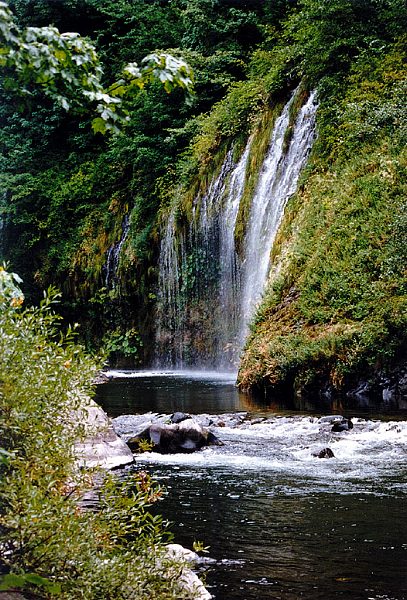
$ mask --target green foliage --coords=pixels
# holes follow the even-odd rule
[[[139,363],[141,362],[141,358],[140,354],[142,349],[143,343],[139,333],[134,329],[130,329],[124,332],[120,331],[120,329],[116,329],[106,334],[102,341],[102,346],[107,355],[108,358],[113,358],[118,355],[126,357],[132,357],[134,361]]]
[[[50,580],[33,573],[27,573],[18,575],[9,573],[0,578],[0,590],[6,591],[11,590],[21,589],[29,587],[36,589],[40,588],[43,591],[55,596],[60,595],[61,587],[59,584],[53,583]]]
[[[149,507],[161,497],[163,492],[145,472],[134,474],[121,483],[116,477],[104,475],[98,490],[98,509],[94,511],[84,509],[80,502],[82,495],[95,481],[77,467],[74,446],[86,433],[84,409],[92,387],[91,382],[98,365],[83,352],[70,329],[63,337],[58,330],[58,320],[51,309],[57,294],[51,291],[44,299],[39,308],[22,308],[15,277],[2,272],[0,327],[0,425],[2,445],[0,468],[0,548],[1,590],[20,588],[39,597],[94,600],[98,598],[114,599],[137,598],[182,598],[187,595],[179,585],[180,565],[165,558],[165,542],[169,539],[162,517],[150,515]]]
[[[194,541],[193,544],[193,550],[198,553],[200,552],[204,553],[208,553],[209,552],[209,548],[208,546],[204,546],[202,542],[200,541]]]
[[[375,0],[326,0],[319,2],[312,0],[301,0],[286,25],[286,35],[295,45],[295,52],[300,68],[300,73],[310,78],[314,86],[321,76],[347,70],[357,56],[381,54],[386,45],[396,37],[404,32],[407,24],[407,15],[399,0],[386,0],[382,2]]]
[[[4,257],[25,278],[28,296],[37,299],[41,288],[54,283],[64,290],[63,315],[81,321],[92,346],[112,332],[116,356],[128,330],[139,331],[144,343],[137,356],[150,356],[159,247],[159,219],[169,205],[179,202],[179,228],[190,218],[193,198],[206,190],[232,143],[237,156],[251,131],[255,133],[245,194],[235,233],[238,246],[243,240],[248,208],[266,146],[274,108],[280,106],[302,77],[306,88],[317,84],[321,101],[318,118],[319,133],[314,152],[321,160],[315,168],[324,171],[374,147],[381,132],[401,145],[405,131],[403,70],[405,66],[405,7],[402,0],[300,0],[206,1],[188,0],[104,0],[14,0],[9,4],[17,18],[13,22],[3,2],[3,61],[13,61],[9,51],[29,33],[39,48],[39,72],[30,70],[34,59],[30,42],[20,58],[29,96],[29,113],[20,113],[15,94],[6,89],[0,112],[0,186]],[[368,225],[362,227],[358,241],[352,242],[355,254],[364,266],[345,273],[346,249],[340,274],[327,266],[322,282],[318,274],[303,297],[303,308],[319,325],[331,314],[361,316],[366,313],[365,292],[354,281],[357,272],[361,282],[370,280],[365,271],[401,272],[403,214],[379,176],[370,178],[367,172],[356,185],[358,195],[385,195],[394,212],[394,235],[383,263],[377,258],[382,250],[365,243]],[[130,231],[122,250],[114,293],[107,293],[104,304],[96,300],[105,283],[104,267],[109,248],[120,239],[122,219],[130,214]],[[57,72],[48,79],[50,94],[63,96],[80,113],[72,114],[37,90],[44,85],[34,80],[47,65],[47,51],[57,60],[59,44],[65,44],[66,57],[55,65]],[[86,67],[91,77],[93,59],[100,77],[88,99],[59,72],[73,70],[75,77]],[[88,127],[90,109],[100,104],[99,113],[93,127],[102,133],[111,121],[113,129],[123,117],[127,124],[118,136],[92,136]],[[191,77],[181,61],[185,60],[194,69],[196,94],[186,105],[183,90]],[[282,287],[287,292],[311,249],[299,249],[300,257]],[[346,222],[338,218],[337,229],[332,228],[329,239],[346,238]],[[84,67],[74,64],[74,45],[84,43],[78,55],[87,58]],[[357,167],[343,175],[341,182],[360,175]],[[82,33],[78,38],[58,33],[66,28]],[[337,289],[332,308],[321,305]],[[3,69],[5,78],[15,74],[12,63]],[[375,232],[382,213],[379,208],[372,226]],[[359,212],[368,209],[362,200],[356,202]],[[139,87],[149,80],[148,94]],[[348,186],[348,197],[353,197],[354,189]],[[44,34],[51,39],[48,49]],[[328,196],[333,192],[321,185]]]
[[[136,440],[137,444],[137,452],[142,453],[146,452],[150,452],[152,451],[154,447],[154,443],[151,441],[144,439],[138,439],[140,440]]]
[[[0,66],[17,75],[17,80],[12,75],[6,76],[4,84],[7,89],[12,89],[24,95],[30,95],[32,85],[41,87],[44,93],[57,102],[67,111],[73,109],[80,112],[84,102],[93,104],[99,116],[93,120],[93,132],[105,133],[108,129],[117,133],[128,118],[126,110],[122,106],[121,98],[135,87],[140,90],[149,82],[160,81],[168,93],[175,87],[180,87],[189,92],[192,88],[192,71],[184,61],[164,53],[147,55],[141,62],[140,66],[134,62],[129,63],[124,67],[121,78],[106,91],[102,84],[103,71],[94,45],[77,33],[60,33],[56,27],[28,27],[20,31],[6,2],[0,2]]]
[[[201,125],[200,113],[207,111],[226,94],[230,84],[238,86],[217,122],[229,115],[222,137],[229,138],[242,128],[248,128],[249,113],[261,106],[260,91],[250,82],[238,89],[245,70],[244,60],[253,44],[253,21],[262,15],[261,3],[239,9],[239,5],[216,3],[215,10],[182,0],[163,5],[159,0],[107,2],[63,0],[57,4],[48,0],[10,3],[17,17],[19,31],[24,33],[26,26],[45,27],[50,23],[61,31],[66,25],[96,41],[97,53],[105,74],[103,82],[116,80],[124,65],[136,60],[140,66],[145,55],[185,57],[194,69],[197,93],[188,107],[182,89],[175,89],[168,95],[161,83],[151,83],[147,94],[123,76],[123,85],[113,86],[109,95],[123,92],[123,86],[129,89],[124,96],[114,96],[128,113],[127,125],[120,135],[107,137],[88,135],[88,113],[74,116],[45,98],[31,85],[30,114],[18,112],[14,95],[9,91],[0,112],[4,125],[0,131],[1,193],[6,200],[0,208],[5,223],[3,253],[28,284],[27,293],[36,300],[42,287],[55,283],[64,290],[63,315],[87,324],[83,329],[93,344],[110,331],[134,329],[142,333],[146,354],[152,319],[149,315],[156,284],[157,234],[157,215],[162,195],[171,196],[177,160]],[[106,306],[88,302],[104,284],[104,266],[109,247],[120,239],[122,217],[131,212],[131,225],[128,239],[122,250],[115,296],[106,298]],[[182,40],[189,28],[189,10],[204,11],[200,25],[206,29],[210,13],[215,19],[217,44],[204,53],[186,48]],[[195,158],[188,157],[178,172],[184,169],[185,181],[195,168]],[[122,314],[126,308],[126,318],[114,318],[113,312]],[[157,180],[166,181],[165,188],[158,189]],[[206,36],[194,26],[196,35],[202,39]],[[149,66],[151,76],[158,64]],[[103,122],[97,121],[94,125],[103,129]],[[76,92],[72,101],[81,100]],[[216,140],[211,154],[217,152]]]
[[[405,51],[401,40],[388,49],[385,56],[364,56],[354,62],[350,73],[339,85],[335,77],[325,80],[319,110],[319,130],[306,180],[296,196],[289,202],[283,223],[273,249],[274,264],[269,287],[256,317],[243,361],[240,376],[241,384],[247,388],[264,381],[276,386],[286,384],[301,392],[308,386],[328,382],[338,389],[344,389],[360,376],[369,378],[379,371],[390,372],[402,359],[406,343],[407,311],[405,273],[406,197],[406,108],[402,99],[405,94]]]
[[[6,271],[4,267],[0,267],[0,306],[18,306],[22,304],[24,300],[24,297],[18,285],[22,283],[22,279],[15,273],[10,273]]]
[[[225,139],[231,139],[236,136],[242,131],[247,132],[255,120],[254,113],[263,109],[266,104],[267,96],[261,82],[252,81],[233,84],[226,98],[215,106],[209,116],[203,120],[201,130],[194,143],[193,150],[198,160],[207,162]]]
[[[255,3],[251,11],[237,6],[229,6],[223,7],[221,2],[214,0],[188,0],[182,13],[182,17],[185,25],[184,33],[182,41],[184,46],[198,51],[205,55],[211,54],[216,49],[222,48],[231,51],[238,52],[243,40],[248,39],[251,45],[258,41],[260,37],[258,26],[259,21],[255,12],[256,8]]]

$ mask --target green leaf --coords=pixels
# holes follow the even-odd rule
[[[50,580],[40,576],[36,574],[29,573],[22,576],[26,581],[26,582],[37,586],[42,587],[51,593],[55,594],[60,593],[61,587],[58,583],[52,582]]]
[[[0,590],[5,591],[14,588],[22,588],[26,585],[26,581],[24,576],[13,574],[6,574],[0,578]]]
[[[10,460],[10,459],[13,455],[9,452],[7,452],[4,448],[0,448],[0,463],[4,464],[8,464]]]
[[[92,129],[94,133],[100,133],[104,135],[105,134],[107,130],[106,123],[104,119],[100,117],[96,117],[96,118],[92,120]]]
[[[19,575],[12,573],[4,575],[0,579],[0,590],[3,591],[9,590],[15,588],[23,588],[29,585],[33,585],[44,588],[44,589],[53,594],[58,594],[61,592],[61,588],[60,584],[53,582],[46,578],[34,573],[30,573]]]

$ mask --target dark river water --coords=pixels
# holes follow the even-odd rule
[[[115,372],[113,380],[99,387],[96,399],[115,420],[117,431],[127,438],[141,421],[156,418],[145,413],[170,414],[176,410],[193,414],[224,442],[224,446],[207,448],[193,454],[161,455],[151,452],[139,456],[134,469],[148,469],[169,492],[158,509],[172,524],[175,541],[191,548],[195,539],[210,547],[207,561],[198,567],[205,572],[207,586],[214,598],[221,600],[282,599],[321,599],[407,600],[407,413],[374,415],[361,411],[346,414],[353,419],[354,429],[340,433],[332,433],[331,424],[321,418],[321,413],[287,410],[275,405],[259,405],[236,391],[233,376],[222,374],[172,374]],[[335,458],[318,459],[312,454],[326,447],[332,448]]]

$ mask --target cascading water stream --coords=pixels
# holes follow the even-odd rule
[[[229,343],[232,356],[235,361],[239,350],[236,344],[236,333],[239,327],[240,318],[239,307],[239,300],[241,292],[241,274],[240,261],[236,252],[234,232],[241,199],[243,194],[247,165],[251,143],[251,138],[248,143],[242,156],[232,173],[229,182],[229,190],[222,217],[219,224],[220,230],[220,270],[219,303],[223,317],[220,321],[220,344],[219,353],[223,352]]]
[[[183,321],[180,316],[184,312],[183,299],[181,292],[181,276],[182,268],[185,263],[185,245],[182,233],[177,236],[175,217],[175,212],[171,210],[161,243],[159,270],[160,277],[159,300],[161,309],[159,316],[156,335],[156,339],[160,349],[160,361],[166,366],[173,364],[182,366],[182,355]],[[172,348],[171,353],[167,356],[168,347]]]
[[[315,120],[316,108],[315,93],[311,94],[305,105],[300,109],[293,125],[291,138],[287,144],[290,122],[290,112],[295,96],[295,92],[276,121],[269,147],[253,198],[244,243],[242,262],[235,249],[235,226],[244,189],[251,143],[250,139],[239,161],[233,162],[233,149],[228,152],[219,173],[212,181],[206,194],[195,199],[189,229],[177,227],[176,206],[170,213],[162,238],[159,267],[160,275],[158,300],[157,351],[156,366],[162,367],[236,370],[240,352],[244,344],[249,322],[266,284],[271,250],[288,198],[295,192],[301,170],[307,159],[315,134]]]
[[[160,257],[159,314],[156,339],[158,348],[157,365],[181,368],[196,366],[210,368],[216,366],[230,369],[236,357],[236,345],[234,341],[238,329],[237,300],[240,288],[240,267],[234,244],[234,230],[241,197],[243,192],[247,162],[250,148],[250,139],[238,163],[234,163],[231,149],[227,154],[219,174],[212,181],[205,196],[195,198],[191,223],[188,232],[177,232],[175,210],[171,211],[162,238]]]
[[[316,95],[314,91],[299,112],[294,125],[291,139],[287,150],[284,149],[285,139],[289,121],[290,110],[295,97],[295,93],[283,110],[275,125],[269,149],[262,168],[252,202],[245,240],[244,260],[242,266],[242,275],[241,318],[239,338],[242,347],[248,331],[248,325],[264,290],[270,265],[270,255],[277,232],[283,216],[286,203],[296,190],[301,171],[307,160],[315,135]]]
[[[121,250],[126,239],[130,228],[130,221],[129,216],[127,213],[124,217],[122,224],[122,232],[120,240],[112,245],[107,252],[107,259],[104,267],[105,277],[105,285],[107,289],[115,289],[117,282],[117,273]]]

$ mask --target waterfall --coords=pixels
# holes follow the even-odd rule
[[[159,267],[158,324],[156,337],[158,353],[157,361],[159,365],[182,367],[190,366],[230,368],[236,362],[238,350],[235,342],[238,330],[237,299],[240,289],[240,267],[234,244],[234,230],[240,202],[244,187],[246,168],[250,146],[250,139],[239,161],[234,163],[232,149],[228,152],[218,175],[214,177],[205,195],[195,198],[190,226],[186,233],[181,230],[177,233],[176,220],[176,207],[171,211],[162,236]]]
[[[241,293],[241,269],[240,260],[236,252],[234,232],[241,199],[243,194],[248,159],[252,140],[250,138],[242,156],[232,173],[230,178],[228,194],[219,224],[220,230],[220,270],[219,303],[221,313],[219,325],[219,344],[218,353],[226,352],[229,357],[229,364],[237,364],[241,346],[238,342],[238,335],[240,319],[239,300]]]
[[[241,256],[236,253],[234,234],[241,199],[243,195],[251,143],[250,138],[239,161],[233,161],[233,148],[227,153],[219,173],[211,182],[206,193],[195,198],[189,225],[177,223],[177,206],[172,208],[162,233],[159,266],[159,281],[156,342],[157,354],[157,366],[181,368],[210,368],[236,370],[240,353],[247,334],[248,324],[261,297],[267,280],[271,250],[288,198],[295,192],[301,171],[307,159],[315,134],[316,101],[314,92],[299,111],[291,130],[291,137],[287,143],[290,124],[290,112],[295,96],[295,92],[275,123],[269,146],[252,200]]]
[[[130,222],[129,215],[126,213],[122,222],[122,233],[119,241],[111,245],[111,246],[107,252],[106,262],[103,268],[105,275],[105,287],[109,290],[115,288],[118,280],[117,275],[121,250],[126,239],[130,228]]]
[[[0,266],[5,262],[4,255],[4,251],[6,246],[5,241],[5,235],[7,223],[7,207],[9,192],[7,191],[0,195]]]
[[[288,149],[284,150],[284,143],[289,121],[290,110],[296,94],[294,94],[276,121],[267,155],[262,168],[252,202],[246,234],[244,256],[242,271],[241,319],[239,337],[242,347],[247,334],[248,326],[264,290],[270,265],[270,256],[275,237],[282,219],[287,201],[296,191],[299,177],[311,149],[315,134],[316,94],[314,91],[299,112],[294,125]]]
[[[159,302],[159,315],[156,336],[160,360],[167,366],[174,364],[183,367],[183,354],[182,349],[183,337],[183,327],[184,299],[181,293],[181,274],[182,268],[185,264],[185,245],[182,233],[177,235],[174,209],[170,214],[162,237],[160,253],[159,268],[160,281],[158,298]]]

